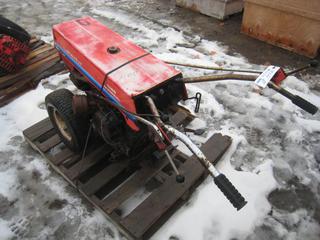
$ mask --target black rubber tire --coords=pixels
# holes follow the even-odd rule
[[[73,112],[72,103],[73,93],[66,89],[59,89],[47,95],[45,99],[45,102],[49,117],[54,127],[62,140],[68,148],[75,152],[81,152],[85,144],[86,138],[88,133],[89,123],[87,119],[77,116]],[[54,114],[58,114],[63,120],[67,128],[68,133],[71,135],[71,140],[65,137],[58,126]],[[54,113],[55,110],[58,113]]]
[[[13,22],[7,19],[0,15],[0,34],[3,34],[8,35],[22,42],[23,43],[27,43],[30,41],[31,37],[27,31],[20,26]]]

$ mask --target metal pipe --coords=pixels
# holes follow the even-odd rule
[[[167,150],[164,150],[165,154],[167,157],[172,167],[176,174],[176,175],[180,175],[180,173],[175,164],[173,161],[173,160]]]
[[[157,126],[151,122],[139,116],[135,116],[137,120],[141,122],[150,127],[151,127],[152,130],[159,136],[162,141],[166,141],[165,140],[161,132]]]
[[[304,66],[301,67],[285,73],[287,74],[285,75],[292,75],[296,73],[304,70],[310,68],[317,68],[319,64],[320,63],[316,60],[312,60],[308,65]]]
[[[182,63],[170,61],[163,61],[169,64],[175,65],[188,67],[195,68],[210,70],[222,71],[237,72],[256,73],[262,74],[261,73],[264,71],[249,69],[233,69],[220,67],[204,66],[206,65],[194,64]],[[314,68],[318,67],[319,63],[317,60],[312,60],[310,63],[304,66],[298,68],[291,71],[286,72],[286,75],[292,75],[298,72],[305,70],[309,68]]]
[[[210,70],[222,71],[237,72],[257,73],[261,73],[264,71],[249,69],[235,69],[219,67],[205,66],[206,65],[194,64],[182,63],[170,61],[163,61],[166,63],[174,65],[183,66],[187,67],[203,69]]]
[[[155,120],[161,127],[165,125],[164,124],[160,117],[160,115],[156,106],[152,98],[148,96],[145,96],[145,98],[146,98],[151,111],[155,116],[157,116]],[[175,164],[167,150],[164,150],[165,154],[167,157],[172,167],[176,174],[176,178],[177,182],[181,182],[180,183],[184,181],[184,176],[181,175]]]
[[[192,83],[205,82],[209,82],[225,80],[236,80],[251,81],[255,81],[255,79],[259,76],[257,75],[253,75],[235,74],[223,74],[221,75],[208,75],[204,76],[196,77],[183,78],[182,81],[185,83]]]
[[[161,125],[159,126],[163,126],[164,124],[161,119],[160,116],[160,115],[156,106],[152,98],[148,96],[145,96],[145,98],[146,98],[151,111],[154,116],[156,116],[155,121],[159,124]]]
[[[179,140],[184,143],[193,154],[199,159],[201,163],[205,168],[209,170],[210,175],[213,177],[217,177],[221,174],[220,173],[213,165],[210,161],[208,161],[206,157],[202,152],[189,138],[189,137],[177,130],[169,125],[165,125],[166,130],[167,130]]]

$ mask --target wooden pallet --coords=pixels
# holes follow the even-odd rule
[[[187,199],[190,194],[202,181],[207,174],[201,164],[193,157],[189,157],[174,148],[170,150],[171,154],[179,169],[185,176],[185,182],[181,184],[176,182],[174,173],[165,156],[161,152],[145,155],[141,155],[138,164],[128,166],[128,160],[124,159],[114,162],[109,162],[110,149],[102,143],[91,144],[85,157],[81,159],[80,155],[74,153],[64,146],[47,118],[26,129],[23,133],[26,139],[34,149],[44,156],[51,166],[76,188],[113,223],[118,226],[121,232],[130,239],[148,239],[177,209]],[[215,134],[200,148],[213,163],[216,163],[231,144],[231,137]],[[148,192],[143,201],[130,212],[123,211],[124,205],[138,192],[144,190]],[[188,122],[186,114],[180,111],[171,118],[174,126],[184,125]]]
[[[0,107],[5,105],[14,99],[27,91],[36,87],[41,79],[48,77],[64,70],[64,65],[60,62],[60,58],[58,53],[56,49],[51,45],[40,40],[34,37],[30,41],[29,45],[31,50],[27,58],[26,64],[17,72],[0,77]]]

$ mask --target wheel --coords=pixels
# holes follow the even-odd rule
[[[31,37],[30,36],[27,31],[18,25],[11,21],[7,19],[0,15],[0,33],[8,35],[22,42],[23,43],[27,43],[29,42]]]
[[[84,147],[88,131],[89,121],[85,118],[80,116],[76,116],[73,112],[72,104],[73,94],[72,92],[66,89],[59,89],[47,95],[45,99],[45,102],[49,117],[54,127],[64,143],[68,147],[75,152],[80,152]]]

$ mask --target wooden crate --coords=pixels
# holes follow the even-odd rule
[[[241,12],[243,8],[243,0],[176,0],[176,5],[183,7],[188,8],[194,11],[196,11],[209,16],[217,18],[222,20],[235,13]]]
[[[56,171],[60,174],[112,222],[116,225],[123,234],[130,239],[148,239],[178,208],[189,196],[208,174],[194,156],[189,157],[172,147],[169,151],[180,172],[185,175],[185,182],[180,184],[176,182],[174,173],[165,155],[159,151],[152,154],[140,154],[132,163],[128,165],[128,159],[119,159],[115,161],[109,161],[111,148],[102,143],[96,142],[89,145],[88,152],[84,158],[74,153],[64,146],[53,128],[49,119],[47,118],[24,130],[23,135],[32,147],[40,153]],[[214,165],[218,161],[231,144],[231,137],[215,134],[200,148]],[[120,207],[142,188],[148,189],[150,193],[143,201],[130,212],[124,215]],[[177,112],[171,119],[174,126],[181,126],[190,122],[187,115],[183,112]]]
[[[289,50],[312,58],[317,55],[320,45],[320,0],[309,0],[305,1],[297,0],[245,0],[244,13],[241,30],[241,32],[258,39]]]

